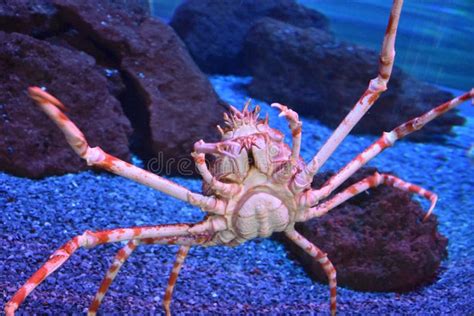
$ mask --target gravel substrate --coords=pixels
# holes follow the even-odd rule
[[[125,179],[103,173],[84,172],[79,174],[36,180],[23,179],[0,173],[0,287],[3,305],[26,280],[55,250],[70,238],[87,230],[166,223],[199,221],[203,215],[200,211],[165,195]],[[473,205],[474,175],[473,160],[467,156],[468,149],[473,142],[474,123],[472,115],[465,126],[455,128],[456,136],[450,137],[445,145],[400,142],[370,163],[382,170],[393,172],[402,178],[434,191],[440,196],[436,212],[439,218],[441,232],[449,238],[449,258],[443,262],[439,279],[432,285],[406,294],[386,293],[366,293],[339,288],[338,309],[342,314],[366,315],[371,314],[469,315],[474,313],[474,236]],[[289,257],[282,245],[271,239],[253,241],[234,248],[192,248],[177,285],[172,310],[178,314],[243,314],[329,314],[328,285],[315,283],[305,273],[300,265]],[[91,249],[79,249],[68,262],[31,294],[20,308],[22,314],[78,314],[86,311],[115,253],[122,245],[110,244]],[[101,310],[101,314],[162,314],[161,302],[177,246],[141,246],[124,266],[105,298]],[[332,131],[313,120],[303,119],[303,133],[302,156],[308,161]],[[231,77],[211,77],[214,86],[223,99],[240,108],[247,98],[240,88],[250,79]],[[324,169],[337,169],[372,142],[376,137],[349,136]],[[259,103],[270,115],[270,124],[288,132],[285,120],[277,118],[277,112],[264,103]],[[175,178],[173,180],[195,191],[200,191],[200,181]]]

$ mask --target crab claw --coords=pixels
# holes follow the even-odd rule
[[[205,143],[202,139],[194,144],[194,149],[196,153],[215,154],[219,154],[227,156],[231,158],[236,158],[236,157],[233,153],[228,151],[227,148],[234,146],[238,147],[239,151],[240,149],[240,145],[239,143],[234,141],[230,141],[230,140],[217,143]]]
[[[54,105],[63,111],[66,111],[66,108],[58,99],[46,92],[42,89],[38,87],[34,86],[28,88],[28,93],[31,98],[39,104],[42,105],[46,103],[49,103]]]
[[[290,109],[286,106],[282,104],[278,103],[273,103],[272,102],[271,107],[277,108],[281,111],[279,115],[279,117],[284,117],[288,120],[293,124],[299,124],[299,118],[298,114],[294,111]]]
[[[279,103],[273,103],[272,102],[271,107],[277,108],[281,111],[278,116],[281,117],[286,116],[288,111],[288,107]]]

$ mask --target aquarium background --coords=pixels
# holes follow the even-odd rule
[[[474,63],[474,14],[474,2],[467,0],[437,0],[423,1],[407,0],[404,5],[397,37],[397,49],[396,64],[417,78],[431,83],[462,90],[470,89],[473,85]],[[373,49],[379,50],[386,25],[386,13],[390,8],[392,1],[368,0],[358,1],[346,0],[324,1],[318,0],[299,0],[298,2],[321,12],[329,18],[331,29],[339,39]],[[152,14],[166,20],[170,19],[176,7],[180,4],[182,0],[170,0],[164,1],[150,0]]]
[[[0,173],[0,288],[3,305],[52,252],[70,238],[87,230],[181,222],[194,222],[203,218],[200,211],[165,195],[125,179],[102,173],[86,172],[33,180]],[[439,220],[439,231],[449,239],[448,258],[443,261],[439,277],[434,284],[406,293],[382,293],[360,292],[345,288],[338,288],[338,309],[341,315],[472,315],[474,311],[473,295],[474,269],[474,223],[472,213],[474,209],[474,156],[469,150],[474,142],[474,116],[471,105],[466,102],[459,108],[467,123],[454,128],[454,135],[448,137],[445,143],[417,143],[401,141],[372,161],[370,165],[422,186],[439,194],[440,198],[435,212]],[[307,314],[327,315],[329,310],[327,285],[314,282],[277,240],[265,239],[250,242],[235,248],[193,248],[179,278],[171,308],[178,314]],[[401,20],[397,50],[396,64],[421,80],[438,85],[457,94],[474,86],[473,2],[459,1],[406,1]],[[26,314],[77,314],[86,312],[104,274],[121,245],[108,245],[92,249],[81,249],[26,300],[19,311]],[[161,302],[177,248],[164,246],[145,246],[139,248],[124,266],[105,298],[101,308],[102,314],[162,314]],[[318,9],[329,17],[332,29],[338,38],[378,50],[386,24],[389,1],[300,1],[306,5]],[[241,108],[248,96],[242,87],[252,79],[245,77],[212,75],[209,80],[222,99]],[[376,136],[350,135],[328,162],[324,170],[337,170],[375,140]],[[304,117],[302,156],[307,162],[333,131],[314,119]],[[169,20],[180,1],[151,1],[154,16]],[[269,113],[271,125],[289,134],[286,122],[265,102],[253,100]],[[175,177],[171,179],[195,191],[202,189],[200,180]],[[142,161],[135,155],[133,162],[142,167]]]

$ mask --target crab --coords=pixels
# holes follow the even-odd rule
[[[270,127],[268,119],[259,119],[260,109],[257,105],[252,110],[248,101],[242,111],[230,106],[230,114],[224,113],[225,128],[218,127],[222,140],[215,143],[207,143],[202,140],[195,143],[192,156],[203,181],[203,194],[193,192],[171,181],[119,159],[105,152],[99,147],[90,148],[84,135],[64,113],[65,107],[58,99],[38,87],[29,87],[28,92],[31,97],[62,131],[73,150],[91,166],[95,166],[145,185],[198,207],[206,214],[204,220],[193,224],[174,224],[92,231],[87,231],[71,239],[52,254],[45,264],[40,267],[13,296],[5,307],[6,315],[13,315],[20,305],[33,290],[70,258],[77,249],[83,247],[88,248],[107,243],[128,242],[117,254],[89,308],[89,315],[96,314],[106,292],[123,264],[139,245],[157,244],[180,245],[168,283],[163,302],[166,314],[171,315],[170,307],[173,290],[181,268],[191,246],[238,245],[258,237],[262,238],[269,237],[274,232],[282,232],[292,241],[321,265],[328,278],[330,294],[330,311],[333,316],[336,312],[336,271],[327,254],[295,230],[295,223],[322,216],[337,206],[360,193],[380,185],[392,186],[428,199],[431,204],[424,219],[431,215],[437,200],[437,194],[388,174],[375,173],[332,196],[334,191],[367,162],[405,136],[421,128],[427,123],[463,102],[474,98],[474,89],[459,96],[383,134],[377,140],[317,189],[312,189],[311,184],[314,176],[357,123],[387,88],[394,62],[396,34],[403,1],[394,0],[382,45],[377,76],[369,82],[368,87],[355,105],[310,162],[305,163],[300,156],[302,124],[296,112],[279,103],[272,104],[288,122],[292,136],[292,146],[287,145],[281,132]],[[208,167],[206,155],[213,157]]]

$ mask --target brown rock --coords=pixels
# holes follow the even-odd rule
[[[301,28],[266,17],[253,26],[247,35],[244,49],[245,63],[250,67],[253,79],[249,87],[249,93],[254,97],[271,102],[283,102],[303,115],[312,116],[334,129],[343,119],[366,89],[370,79],[376,76],[378,67],[378,57],[375,51],[334,41],[327,32],[311,28]],[[451,99],[452,95],[425,83],[416,80],[395,67],[387,90],[359,123],[355,127],[354,132],[359,133],[380,135],[383,131],[388,131],[410,119],[423,113]],[[464,120],[454,109],[427,125],[421,131],[409,135],[409,139],[428,141],[439,140],[450,133],[452,125],[463,124]]]
[[[208,141],[215,141],[217,135],[215,127],[221,120],[225,106],[218,98],[206,77],[193,62],[184,45],[170,27],[157,20],[110,7],[105,1],[89,1],[55,0],[61,19],[67,20],[80,34],[86,34],[94,44],[113,59],[120,70],[130,91],[122,100],[126,111],[135,127],[140,133],[138,142],[144,145],[143,151],[150,150],[153,157],[149,166],[154,171],[173,174],[190,175],[190,171],[194,169],[190,156],[194,142],[202,138]],[[160,170],[155,169],[159,164]],[[166,169],[161,169],[166,165]]]
[[[7,32],[17,32],[33,36],[39,38],[47,36],[50,34],[59,32],[63,29],[63,25],[56,14],[57,12],[50,0],[3,0],[0,4],[0,30]]]
[[[323,29],[328,29],[328,20],[319,12],[309,9],[293,0],[267,0],[263,1],[247,0],[186,0],[175,11],[170,24],[176,31],[186,44],[192,56],[201,69],[208,73],[231,74],[249,74],[248,67],[243,62],[242,53],[245,36],[250,28],[260,19],[264,17],[271,17],[301,27],[313,27]]]
[[[0,31],[0,71],[3,75],[0,80],[0,169],[17,175],[33,177],[62,174],[86,169],[86,164],[72,151],[59,130],[36,106],[26,93],[27,88],[34,85],[46,88],[66,105],[70,117],[84,132],[91,146],[99,145],[105,150],[127,161],[130,157],[127,138],[131,132],[130,123],[123,113],[118,101],[109,94],[106,78],[96,71],[95,60],[86,54],[56,46],[16,33],[8,34]]]
[[[11,32],[15,32],[29,35],[38,39],[45,40],[53,44],[76,50],[85,52],[92,56],[96,59],[97,69],[104,74],[109,80],[109,89],[114,96],[118,97],[125,92],[125,87],[118,70],[114,68],[115,64],[106,53],[99,48],[90,40],[87,34],[81,34],[58,16],[58,11],[51,0],[6,0],[0,3],[0,31]],[[110,5],[118,9],[128,10],[147,15],[145,1],[109,0]]]
[[[0,29],[25,33],[72,50],[85,52],[96,59],[96,69],[106,77],[109,91],[121,102],[125,112],[132,122],[136,131],[132,138],[132,149],[148,158],[154,158],[150,167],[163,173],[190,174],[190,169],[194,171],[189,154],[195,141],[201,138],[211,141],[216,140],[215,125],[220,121],[222,112],[225,108],[218,99],[206,77],[199,71],[172,30],[162,23],[149,18],[148,1],[103,0],[99,1],[68,1],[22,0],[17,2],[7,1],[0,5]],[[178,166],[178,161],[184,159],[184,165]]]
[[[434,281],[437,275],[441,260],[447,256],[447,239],[438,232],[436,215],[432,215],[426,222],[421,222],[424,212],[419,204],[411,199],[411,194],[388,186],[381,186],[355,197],[321,217],[296,225],[297,230],[326,253],[336,268],[338,284],[358,290],[369,291],[407,291]],[[327,283],[327,278],[319,264],[291,242],[285,239],[285,244],[311,275],[317,280]],[[376,168],[364,168],[347,181],[346,187],[374,173]],[[313,187],[320,187],[331,174],[327,173],[315,177]]]

